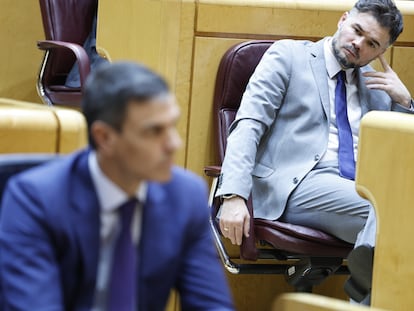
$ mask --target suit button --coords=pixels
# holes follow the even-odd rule
[[[299,182],[299,179],[296,177],[293,178],[293,183],[296,184]]]
[[[319,154],[316,154],[314,158],[315,161],[319,161],[320,159],[320,158]]]

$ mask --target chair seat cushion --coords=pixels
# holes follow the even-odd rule
[[[276,221],[261,219],[255,219],[255,232],[257,240],[263,240],[275,247],[275,248],[284,250],[288,252],[310,255],[327,256],[335,256],[346,257],[349,252],[353,248],[353,244],[348,243],[317,229]]]

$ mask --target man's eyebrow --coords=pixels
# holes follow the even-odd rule
[[[360,32],[365,34],[366,33],[365,31],[360,24],[356,23],[354,25]],[[376,46],[381,47],[381,45],[375,38],[369,37],[369,40],[373,42]]]

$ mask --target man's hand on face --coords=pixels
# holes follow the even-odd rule
[[[222,233],[224,237],[229,238],[233,244],[237,245],[241,245],[243,234],[247,237],[249,236],[250,222],[250,216],[244,199],[237,196],[230,199],[224,199],[221,209],[220,220],[220,228]]]
[[[408,108],[411,106],[411,96],[408,90],[387,62],[383,54],[381,54],[378,58],[384,70],[383,72],[377,71],[367,72],[363,74],[367,78],[366,84],[369,89],[379,89],[387,92],[394,102],[396,102]]]

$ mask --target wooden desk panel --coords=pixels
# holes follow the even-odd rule
[[[356,186],[359,193],[373,203],[377,216],[377,231],[374,261],[372,297],[372,306],[393,310],[412,310],[414,305],[414,296],[411,291],[414,274],[414,246],[412,239],[414,231],[412,221],[414,217],[414,198],[413,194],[414,176],[414,115],[410,115],[396,112],[373,111],[365,115],[361,123],[356,180]]]
[[[307,293],[291,293],[285,294],[279,296],[275,302],[272,311],[342,311],[387,311],[384,309],[380,309],[356,304],[352,304],[348,302],[319,295]]]
[[[4,98],[0,98],[0,143],[0,153],[23,153],[27,152],[48,153],[68,153],[87,146],[87,137],[86,122],[82,114],[75,110],[68,109],[57,107],[51,107],[41,104],[37,104]]]

